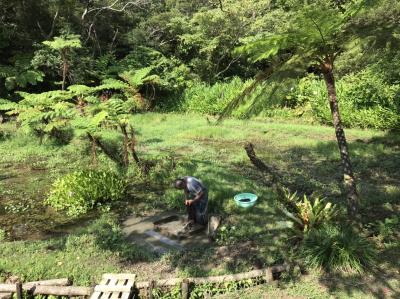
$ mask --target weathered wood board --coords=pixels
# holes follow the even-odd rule
[[[91,299],[133,299],[133,291],[135,282],[136,274],[103,274],[100,284],[95,287],[92,296],[91,294]]]

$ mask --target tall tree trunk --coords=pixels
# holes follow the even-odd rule
[[[68,63],[67,59],[66,50],[62,50],[61,55],[63,63],[62,78],[62,90],[65,90],[66,76],[67,76],[68,68]]]
[[[96,142],[94,138],[91,137],[89,138],[92,138],[91,141],[91,152],[92,164],[95,166],[97,166],[97,159],[96,146]]]
[[[136,143],[135,132],[133,128],[131,126],[130,129],[130,139],[128,145],[130,149],[132,156],[137,165],[140,165],[141,163],[137,155],[135,147],[136,147]]]
[[[128,150],[129,139],[128,134],[126,128],[127,125],[125,124],[120,124],[120,128],[124,138],[123,141],[123,161],[126,167],[129,165],[129,161]]]
[[[357,191],[356,182],[353,172],[349,154],[348,147],[340,116],[336,93],[335,80],[333,73],[333,63],[326,60],[322,67],[324,78],[327,88],[329,101],[335,132],[340,153],[343,170],[344,182],[344,187],[347,194],[347,203],[349,216],[353,219],[358,218],[359,200]]]

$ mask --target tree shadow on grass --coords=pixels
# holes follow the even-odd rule
[[[193,276],[215,274],[215,270],[229,273],[240,272],[275,264],[282,261],[282,250],[285,227],[276,225],[282,220],[274,207],[275,195],[271,189],[262,185],[259,181],[247,176],[249,169],[248,165],[244,167],[235,164],[227,165],[218,161],[214,162],[198,159],[188,159],[183,162],[185,174],[200,178],[209,190],[209,213],[223,216],[221,225],[227,227],[228,232],[209,248],[199,250],[195,253],[189,252],[178,258],[173,262],[173,266],[189,275]],[[255,192],[259,197],[257,204],[248,210],[236,206],[233,199],[234,195],[243,192]]]
[[[387,217],[398,214],[400,207],[400,136],[395,133],[389,133],[385,136],[372,138],[368,140],[357,140],[349,143],[354,170],[358,181],[361,200],[361,206],[362,220],[364,224],[383,220]],[[267,162],[275,165],[279,165],[278,169],[284,186],[288,187],[292,190],[307,194],[316,191],[340,204],[345,205],[345,200],[341,190],[342,172],[336,141],[318,142],[316,146],[310,147],[295,146],[279,153],[279,157],[284,163],[274,160],[275,156],[265,155]],[[370,269],[363,275],[353,275],[337,273],[330,275],[323,275],[319,282],[326,286],[330,292],[344,291],[350,296],[356,292],[362,292],[378,298],[400,298],[399,286],[394,286],[393,281],[399,280],[400,256],[399,240],[389,249],[380,249],[378,264],[375,269]],[[263,161],[263,151],[268,151],[268,146],[261,145],[257,151]]]
[[[354,171],[358,183],[363,212],[370,221],[372,217],[378,219],[399,211],[398,207],[400,203],[400,138],[398,134],[390,133],[381,137],[374,137],[367,141],[359,140],[354,141],[349,144]],[[344,203],[344,197],[342,193],[342,168],[336,142],[332,141],[318,142],[314,147],[305,147],[295,146],[280,152],[274,156],[270,156],[271,151],[268,146],[262,145],[256,147],[256,151],[260,158],[268,164],[277,165],[282,179],[282,184],[294,191],[309,194],[313,192],[317,192],[338,203]],[[267,155],[262,153],[267,151]]]

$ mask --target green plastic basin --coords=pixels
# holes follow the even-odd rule
[[[234,200],[238,206],[244,208],[248,208],[254,206],[258,198],[257,195],[250,193],[241,193],[234,196]]]

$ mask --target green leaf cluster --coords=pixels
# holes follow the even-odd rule
[[[284,196],[278,205],[280,210],[288,220],[292,222],[294,231],[302,235],[307,232],[317,228],[323,224],[331,222],[338,213],[338,209],[331,202],[327,202],[325,199],[315,195],[310,196],[304,195],[301,199],[296,193],[290,193],[287,189],[283,189]]]
[[[46,203],[57,210],[65,211],[68,216],[75,217],[85,214],[96,206],[105,205],[109,204],[113,201],[122,200],[125,193],[127,183],[116,174],[110,171],[102,171],[86,170],[84,171],[76,171],[56,180],[53,184]]]

